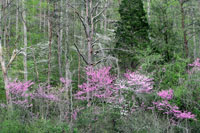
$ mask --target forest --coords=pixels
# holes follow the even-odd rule
[[[0,133],[200,133],[200,0],[0,0]]]

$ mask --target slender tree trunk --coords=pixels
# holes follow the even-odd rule
[[[8,32],[7,43],[8,45],[11,39],[11,29],[10,31],[11,27],[11,17],[9,15],[8,20]],[[8,0],[8,3],[12,2],[10,1],[12,0]],[[8,7],[9,9],[10,7],[10,3]],[[10,28],[10,29],[9,30],[9,28]]]
[[[3,15],[1,16],[6,16],[2,18],[4,18],[3,21],[4,22],[3,25],[3,30],[4,28],[3,32],[4,36],[3,35],[4,39],[3,38],[4,42],[4,47],[6,47],[6,42],[7,28],[7,22],[6,9],[3,10]],[[7,0],[3,3],[3,7],[6,7],[7,5]]]
[[[49,8],[48,19],[48,29],[49,43],[49,48],[48,63],[48,77],[47,82],[50,87],[50,83],[51,71],[51,51],[52,37],[52,27],[50,17],[50,10]]]
[[[35,49],[32,49],[33,58],[34,62],[34,66],[36,75],[36,80],[39,81],[39,74],[38,70],[37,63],[35,55]]]
[[[19,28],[19,2],[20,1],[16,0],[16,4],[17,8],[16,13],[16,40],[18,38]]]
[[[151,7],[150,9],[151,0],[147,0],[147,12],[149,24],[151,19],[150,16],[150,11]]]
[[[43,22],[44,20],[43,26],[43,30],[45,36],[46,28],[46,10],[44,8],[44,17]],[[45,3],[45,0],[44,1]]]
[[[196,45],[196,37],[195,24],[195,10],[193,6],[193,8],[192,12],[193,10],[192,14],[192,18],[193,22],[192,20],[193,34],[193,39],[194,51],[193,49],[194,59],[198,58],[197,57],[197,55],[196,48],[197,50]]]
[[[58,66],[59,72],[59,76],[62,77],[62,72],[61,59],[61,39],[60,41],[61,37],[60,39],[60,33],[58,33],[58,49],[57,53],[58,57]]]
[[[105,10],[104,15],[105,15],[104,22],[104,34],[106,34],[107,26],[107,10]],[[108,7],[107,6],[107,0],[105,6],[104,8]]]
[[[183,34],[184,44],[184,46],[186,57],[190,56],[189,55],[188,43],[186,30],[185,27],[185,14],[183,5],[183,3],[184,5],[183,0],[180,0],[181,12],[181,22]]]
[[[200,56],[200,33],[199,31],[198,36],[199,38],[197,50],[197,56]],[[200,1],[200,0],[198,2],[198,7],[200,7]],[[198,12],[200,12],[200,8],[199,8]]]
[[[69,70],[69,65],[70,65],[68,60],[66,56],[66,60],[65,64],[66,62],[65,67],[65,79],[66,81],[71,80],[71,74]],[[71,85],[71,83],[69,84],[65,84],[66,93],[67,95],[66,94],[66,98],[69,102],[69,89]],[[68,109],[67,111],[69,111],[69,107],[70,106],[67,107]]]
[[[91,65],[92,65],[92,43],[93,31],[91,30],[93,27],[93,20],[91,15],[90,12],[89,8],[91,9],[93,9],[89,7],[92,7],[92,0],[86,0],[86,23],[87,37],[87,43],[88,57],[88,64]]]
[[[1,13],[0,11],[0,59],[1,67],[3,75],[4,84],[4,88],[6,91],[6,98],[7,104],[10,104],[11,103],[11,99],[9,90],[7,86],[8,86],[8,82],[9,82],[8,78],[8,74],[7,69],[3,55],[2,38],[1,40],[2,34],[1,35],[2,31],[2,28],[1,30],[2,26],[2,20],[1,22],[2,18]]]
[[[41,3],[42,5],[42,0],[40,0],[39,4],[40,16],[39,14],[40,20],[40,26],[39,27],[41,31],[42,28],[42,8]]]
[[[89,0],[86,0],[85,4],[86,10],[86,18],[85,19],[86,23],[85,21],[86,26],[86,30],[87,44],[88,58],[88,65],[91,66],[92,64],[92,54],[91,39],[91,35],[90,37],[91,34],[90,29],[89,14]],[[90,106],[89,99],[90,101],[90,94],[91,93],[87,92],[87,96],[88,106]],[[89,84],[89,78],[87,75],[87,84]]]
[[[23,11],[22,16],[23,27],[24,37],[24,80],[27,81],[28,80],[28,76],[27,63],[27,31],[26,18],[26,14],[25,3],[24,2],[26,1],[22,0]]]
[[[72,80],[67,78],[69,78],[68,75],[69,69],[68,71],[69,67],[68,57],[69,49],[69,27],[68,23],[69,25],[68,21],[69,23],[69,17],[68,15],[69,11],[68,13],[69,8],[67,4],[67,3],[70,1],[66,0],[66,4],[65,15],[66,19],[67,19],[65,23],[66,27],[65,28],[65,36],[66,34],[65,41],[65,52],[64,50],[65,58],[65,80]],[[69,85],[65,84],[66,94],[66,98],[68,102],[66,106],[67,106],[67,112],[70,112],[69,105],[70,104],[69,99]]]
[[[62,22],[63,24],[62,17],[63,17],[62,8],[63,1],[61,0],[60,5],[61,12],[60,13],[60,25],[59,23],[60,27],[59,25],[58,36],[58,60],[59,72],[59,76],[62,77],[62,65],[61,61],[62,51],[61,53],[62,49],[61,51],[62,43],[63,31]]]
[[[5,61],[3,56],[3,52],[2,43],[1,44],[2,41],[0,36],[0,59],[1,67],[3,75],[4,83],[4,87],[6,91],[6,96],[7,104],[9,104],[11,99],[10,97],[10,93],[8,88],[7,88],[9,80],[8,79],[8,75],[6,66]],[[1,34],[1,30],[0,32]]]

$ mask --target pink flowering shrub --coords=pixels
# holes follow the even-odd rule
[[[194,119],[195,121],[195,115],[193,114],[190,113],[192,112],[187,112],[186,111],[179,113],[175,114],[177,118],[184,119]]]
[[[71,80],[63,78],[62,76],[60,79],[60,80],[65,86],[66,88],[69,87],[70,83],[71,85]]]
[[[24,82],[20,82],[14,81],[15,82],[10,82],[8,85],[8,89],[10,89],[12,103],[13,103],[22,107],[27,108],[32,106],[32,103],[30,102],[31,98],[33,95],[29,90],[28,88],[34,84],[33,82],[29,81],[22,83]]]
[[[198,58],[191,64],[189,64],[189,66],[196,67],[200,68],[200,59]]]
[[[200,59],[198,58],[191,64],[188,65],[192,67],[193,68],[189,71],[188,72],[189,74],[193,74],[192,73],[200,71]]]
[[[129,71],[128,72],[124,74],[127,80],[127,84],[131,87],[133,91],[140,93],[150,93],[153,88],[153,79],[148,77],[147,76],[140,73],[136,71],[137,72],[133,72]]]
[[[65,87],[60,88],[56,88],[49,86],[42,86],[42,84],[38,85],[38,87],[36,88],[31,88],[31,87],[34,83],[30,81],[24,82],[19,82],[15,81],[9,83],[8,87],[10,90],[13,105],[17,105],[13,107],[20,107],[23,111],[26,110],[29,115],[44,118],[51,117],[51,115],[60,115],[59,118],[61,119],[65,117],[65,114],[61,112],[67,112],[68,110],[67,111],[69,104],[69,100],[66,95],[68,94],[64,92],[68,89],[66,86],[69,82],[67,79],[67,83],[64,79],[61,78],[61,82],[66,85],[65,86]]]
[[[118,90],[118,88],[114,85],[114,81],[116,78],[110,75],[110,71],[111,67],[104,67],[96,70],[92,67],[87,67],[86,69],[86,73],[88,77],[88,82],[84,83],[81,85],[79,85],[79,87],[81,90],[76,93],[75,96],[76,99],[84,100],[88,99],[87,94],[89,94],[91,98],[106,99],[111,98]]]
[[[146,95],[151,93],[153,89],[153,85],[154,83],[152,78],[150,78],[144,74],[143,74],[138,71],[134,72],[128,71],[124,74],[125,78],[122,79],[118,79],[116,83],[115,83],[120,89],[120,94],[116,97],[118,97],[118,100],[116,100],[116,106],[120,108],[121,108],[121,114],[129,115],[128,114],[128,113],[132,113],[137,110],[143,110],[145,107],[145,105],[148,101],[149,95]]]
[[[72,119],[75,120],[77,119],[77,116],[80,111],[84,109],[85,108],[77,108],[79,109],[75,109],[72,114]]]
[[[193,114],[191,114],[191,112],[184,111],[178,110],[180,109],[176,106],[171,105],[168,100],[171,100],[173,96],[173,90],[169,89],[171,90],[164,90],[157,93],[157,95],[161,97],[163,99],[162,101],[154,102],[153,103],[159,111],[162,111],[164,115],[165,114],[171,115],[174,117],[172,118],[181,119],[191,119],[196,120],[195,117],[195,115]],[[148,108],[151,109],[153,108]]]
[[[172,106],[167,100],[163,100],[165,101],[153,102],[153,103],[159,111],[163,111],[163,114],[174,115],[172,116],[178,119],[194,119],[195,121],[195,115],[193,114],[190,113],[192,112],[183,111],[183,112],[179,110],[180,109],[176,106]]]
[[[32,98],[36,99],[40,99],[54,101],[58,101],[58,97],[52,93],[51,92],[51,87],[46,87],[48,88],[41,87],[39,84],[39,87],[34,93]]]
[[[55,102],[59,101],[59,99],[54,93],[52,90],[52,87],[42,87],[39,85],[40,86],[36,89],[34,89],[30,90],[30,88],[34,83],[30,81],[25,82],[13,81],[15,82],[10,82],[8,85],[8,89],[10,89],[12,103],[18,107],[20,107],[24,109],[27,109],[34,106],[35,107],[44,108],[44,106],[48,105],[49,102]],[[50,111],[45,111],[48,112]]]

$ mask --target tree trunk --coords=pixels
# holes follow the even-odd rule
[[[24,80],[27,81],[28,80],[28,76],[27,63],[27,33],[26,18],[26,14],[25,3],[24,2],[26,1],[22,0],[23,11],[22,16],[23,27],[24,37]]]
[[[35,49],[32,49],[33,58],[34,62],[34,66],[36,75],[36,81],[39,81],[39,74],[38,70],[37,63],[35,55]]]
[[[46,35],[45,31],[46,33],[46,10],[44,8],[44,16],[43,29],[44,37]]]
[[[90,23],[89,8],[89,4],[91,5],[91,0],[90,3],[89,2],[89,0],[86,0],[85,4],[86,8],[86,16],[85,20],[86,28],[87,45],[88,56],[88,60],[86,61],[88,61],[88,65],[91,66],[92,64],[92,48],[91,44],[92,40],[91,36],[91,32],[90,27],[91,29]],[[87,94],[88,107],[90,103],[89,104],[90,99],[90,95],[88,91]],[[87,75],[87,84],[89,84],[88,81],[89,83],[89,78]]]
[[[6,98],[7,104],[11,103],[11,99],[9,89],[7,88],[8,84],[9,83],[7,70],[5,62],[3,55],[3,53],[2,42],[1,44],[2,41],[0,36],[0,59],[1,67],[3,75],[4,84],[4,88],[6,91]],[[2,33],[1,28],[1,24],[0,27],[0,33]],[[1,21],[1,12],[0,14],[0,23]]]
[[[181,0],[180,0],[181,12],[181,21],[183,34],[184,44],[184,46],[186,57],[190,56],[189,55],[188,43],[186,30],[185,27],[185,14],[183,4],[185,3]]]
[[[151,20],[150,15],[150,8],[151,10],[150,5],[151,0],[147,0],[147,9],[148,21],[150,24],[150,18]]]
[[[194,49],[193,51],[194,57],[194,61],[197,57],[197,54],[196,49],[197,51],[196,42],[196,37],[195,24],[195,10],[193,6],[193,8],[192,12],[193,10],[192,15],[192,21],[193,19],[192,23],[193,35],[193,44],[194,48],[192,49]]]
[[[4,47],[6,47],[6,43],[7,37],[6,39],[7,31],[7,20],[6,11],[4,8],[3,13],[2,17],[3,16],[6,16],[2,18],[4,18],[3,21],[4,22],[3,25],[3,31],[4,37],[3,35],[4,39],[3,38],[4,42]],[[6,7],[7,6],[7,2],[6,0],[3,4],[3,7]]]
[[[1,30],[2,26],[2,14],[1,13],[3,12],[0,12],[0,60],[2,72],[4,81],[4,88],[6,91],[6,98],[7,104],[11,103],[9,102],[11,98],[10,97],[9,89],[7,88],[8,84],[8,75],[6,66],[5,61],[3,55],[2,41],[1,37],[2,39],[2,28]],[[1,1],[0,5],[3,4]],[[1,9],[2,11],[2,8]]]
[[[18,10],[19,6],[19,1],[17,0],[16,3],[17,8],[16,13],[16,40],[18,38],[19,28],[19,8]]]
[[[42,8],[41,3],[42,5],[42,0],[40,0],[39,5],[40,15],[39,16],[40,20],[40,24],[39,27],[41,31],[42,28]]]
[[[63,23],[62,19],[63,15],[62,11],[62,7],[63,1],[61,0],[60,5],[61,12],[60,13],[60,18],[59,22],[61,23],[59,23],[60,27],[59,25],[58,36],[58,60],[59,72],[59,76],[62,77],[62,66],[61,62],[62,50],[61,51],[62,43],[63,32],[62,21]]]
[[[89,8],[92,9],[92,0],[86,0],[86,25],[87,39],[87,43],[88,57],[88,62],[89,66],[92,65],[92,53],[93,53],[92,48],[93,30],[92,32],[93,24],[93,19],[90,13],[89,15],[89,11],[90,12]]]
[[[48,79],[47,80],[48,86],[50,86],[50,82],[51,72],[51,50],[52,36],[52,28],[50,18],[50,10],[49,8],[48,19],[48,29],[49,43],[49,48],[48,63]]]
[[[104,15],[105,15],[104,22],[104,34],[106,34],[107,26],[107,10],[105,10]],[[108,7],[107,6],[107,0],[105,6],[104,8]]]
[[[69,23],[69,17],[68,15],[69,11],[68,13],[69,8],[67,4],[68,2],[68,0],[66,0],[66,4],[65,15],[66,19],[67,19],[65,23],[66,27],[65,28],[65,36],[66,34],[65,41],[65,49],[64,53],[65,57],[65,80],[70,80],[72,79],[68,79],[69,73],[68,74],[69,70],[69,64],[68,60],[69,48],[69,28],[68,23],[69,25],[68,21]],[[68,102],[66,106],[67,106],[67,112],[70,112],[69,105],[70,104],[69,99],[69,85],[66,85],[65,83],[66,94],[66,98]]]

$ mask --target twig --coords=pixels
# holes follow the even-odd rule
[[[86,60],[85,58],[80,52],[76,44],[74,43],[75,46],[79,55],[83,58],[84,62],[88,65],[89,64]]]

